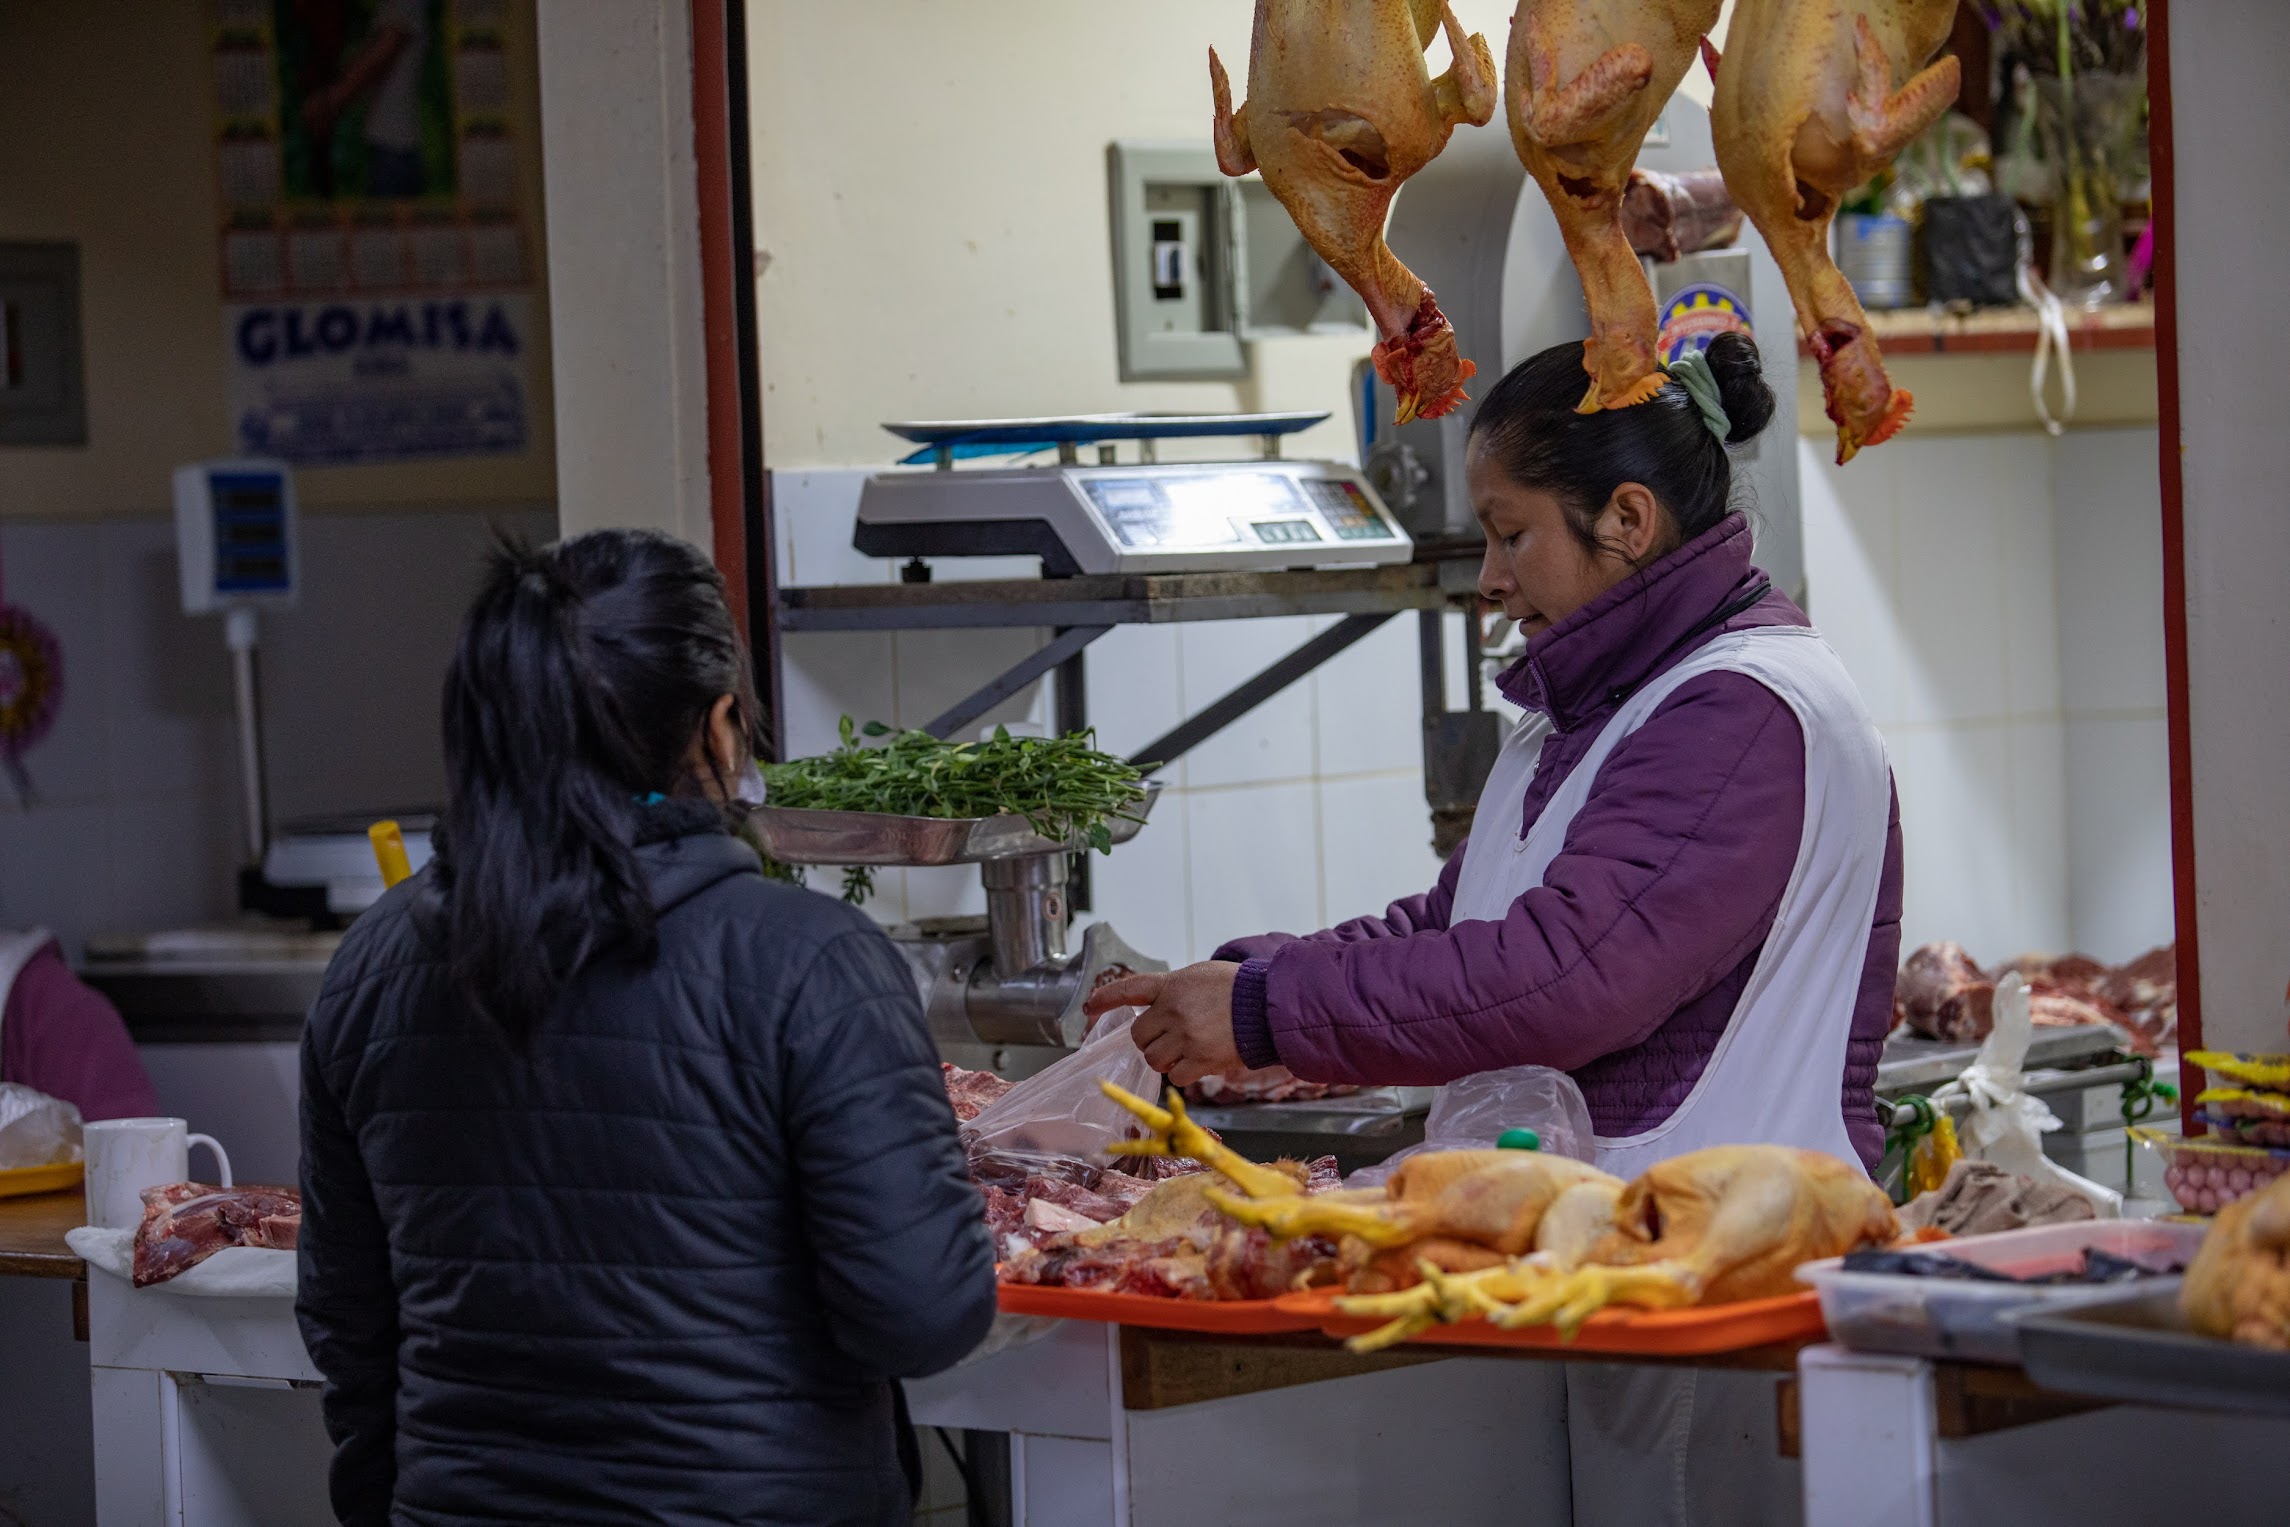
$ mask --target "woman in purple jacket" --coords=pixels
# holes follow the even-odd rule
[[[1487,545],[1478,589],[1521,626],[1529,644],[1498,686],[1526,710],[1484,788],[1472,835],[1429,892],[1319,934],[1236,939],[1205,963],[1110,984],[1090,1006],[1149,1005],[1134,1030],[1148,1058],[1176,1082],[1278,1063],[1310,1081],[1433,1085],[1494,1068],[1536,1063],[1570,1072],[1588,1101],[1601,1165],[1626,1177],[1667,1156],[1710,1144],[1767,1141],[1823,1149],[1873,1167],[1882,1148],[1871,1092],[1898,960],[1901,870],[1897,809],[1881,742],[1842,666],[1796,606],[1751,565],[1752,529],[1732,505],[1729,447],[1756,437],[1776,407],[1747,338],[1723,334],[1644,405],[1581,415],[1579,347],[1555,346],[1515,368],[1487,396],[1472,424],[1466,478]]]

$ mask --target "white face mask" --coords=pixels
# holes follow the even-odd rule
[[[767,793],[766,784],[754,759],[749,757],[744,763],[735,782],[732,794],[734,801],[753,806],[764,804]]]

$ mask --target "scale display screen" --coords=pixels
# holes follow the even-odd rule
[[[218,594],[263,594],[288,592],[291,588],[285,483],[281,476],[269,473],[215,472],[209,476],[214,532],[213,587]]]
[[[1282,471],[1246,470],[1226,472],[1171,473],[1148,476],[1092,475],[1082,480],[1084,490],[1123,548],[1161,549],[1324,544],[1329,540],[1391,539],[1394,533],[1362,492],[1347,482],[1314,478],[1300,480]]]

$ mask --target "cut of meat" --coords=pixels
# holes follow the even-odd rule
[[[143,1288],[176,1277],[221,1250],[234,1246],[286,1250],[296,1249],[301,1219],[301,1202],[296,1189],[267,1187],[223,1188],[188,1182],[153,1187],[143,1191],[144,1215],[134,1240],[133,1284]]]
[[[1920,947],[1904,962],[1896,982],[1895,1010],[1913,1031],[1943,1041],[1966,1042],[1983,1038],[1992,1027],[1994,984],[1958,943],[1943,941]]]
[[[1995,972],[2017,974],[2028,984],[2031,1022],[2037,1026],[2105,1025],[2117,1029],[2133,1052],[2154,1057],[2176,1037],[2175,948],[2166,944],[2121,967],[2109,967],[2086,954],[2022,955]],[[1991,1028],[1994,981],[1954,942],[1939,942],[1918,948],[1903,964],[1896,984],[1895,1017],[1916,1033],[1951,1042],[1971,1042],[1984,1038]]]
[[[1299,1079],[1285,1067],[1277,1065],[1222,1077],[1208,1076],[1182,1089],[1188,1101],[1215,1106],[1263,1102],[1302,1102],[1349,1095],[1361,1090],[1357,1085],[1312,1082]]]
[[[1620,209],[1621,225],[1635,253],[1668,263],[1688,254],[1733,243],[1744,217],[1727,192],[1721,172],[1715,169],[1692,171],[1678,176],[1634,167],[1622,196]]]
[[[1009,1091],[1014,1084],[990,1072],[967,1070],[942,1061],[943,1079],[948,1098],[958,1121],[967,1122],[977,1117],[983,1109]]]

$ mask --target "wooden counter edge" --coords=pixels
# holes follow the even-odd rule
[[[85,1222],[85,1199],[77,1186],[54,1192],[0,1198],[0,1275],[71,1279],[84,1276],[85,1265],[69,1248],[64,1239],[66,1231]]]
[[[1123,1408],[1140,1411],[1206,1402],[1455,1358],[1602,1363],[1794,1372],[1797,1354],[1810,1340],[1704,1355],[1661,1357],[1563,1349],[1449,1345],[1415,1342],[1372,1354],[1350,1354],[1337,1339],[1313,1332],[1248,1335],[1186,1332],[1122,1325],[1120,1339]]]

